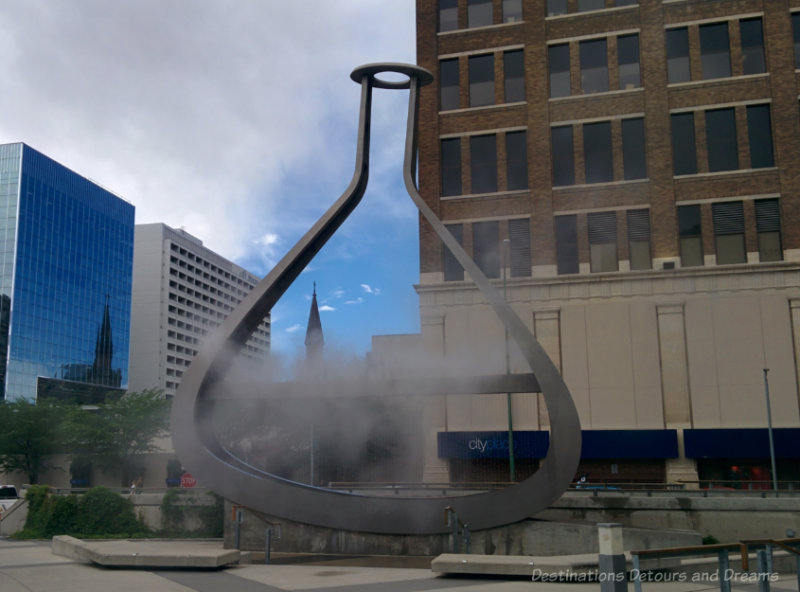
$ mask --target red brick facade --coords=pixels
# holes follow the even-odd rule
[[[500,241],[507,237],[507,218],[530,218],[531,264],[535,275],[554,275],[557,258],[553,218],[560,214],[577,214],[579,262],[588,266],[590,255],[586,216],[593,211],[617,211],[617,260],[629,260],[625,210],[649,208],[651,225],[650,248],[654,269],[660,269],[665,259],[680,260],[676,206],[697,203],[701,207],[703,255],[713,262],[715,243],[712,203],[740,199],[743,203],[746,252],[759,252],[753,200],[767,197],[780,199],[781,237],[784,259],[796,258],[790,251],[800,249],[800,177],[800,110],[797,103],[800,90],[793,43],[792,13],[800,12],[800,0],[639,0],[638,4],[615,7],[615,0],[607,0],[606,9],[579,13],[577,0],[568,1],[568,15],[547,16],[547,0],[523,0],[523,21],[503,23],[503,0],[493,0],[494,25],[467,28],[467,0],[458,0],[459,29],[438,33],[438,0],[417,0],[417,62],[433,72],[438,80],[423,90],[420,117],[420,183],[422,195],[446,223],[464,223],[464,244],[470,250],[470,223],[484,219],[500,220]],[[734,109],[739,168],[709,172],[705,112],[719,108]],[[586,184],[582,126],[596,122],[610,122],[613,163],[613,181]],[[497,192],[470,195],[470,133],[497,133]],[[700,28],[714,23],[727,23],[730,76],[704,79]],[[746,108],[753,105],[769,105],[774,165],[752,169]],[[580,43],[592,39],[606,39],[608,92],[582,94]],[[692,174],[674,175],[671,114],[693,112],[697,171]],[[624,180],[621,122],[631,117],[643,117],[647,175],[636,180]],[[469,57],[481,54],[494,54],[495,105],[469,108]],[[528,191],[507,191],[505,131],[527,130]],[[553,188],[551,129],[558,126],[573,126],[574,183]],[[461,195],[441,200],[440,140],[449,137],[461,137]],[[690,81],[668,84],[666,30],[684,26],[688,33]],[[761,18],[766,72],[744,75],[740,21]],[[548,47],[569,44],[571,96],[549,98]],[[638,34],[640,87],[619,90],[618,41],[620,36]],[[503,51],[524,51],[525,102],[504,104]],[[438,78],[441,59],[459,59],[460,109],[440,111]],[[422,274],[434,274],[442,270],[442,244],[424,224],[420,230]]]

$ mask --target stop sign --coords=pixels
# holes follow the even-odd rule
[[[181,476],[180,484],[182,488],[191,488],[196,486],[197,482],[196,480],[190,473],[186,472]]]

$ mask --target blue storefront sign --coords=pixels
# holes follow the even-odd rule
[[[622,458],[641,459],[676,458],[678,454],[677,430],[583,430],[581,454],[582,459]],[[508,458],[508,431],[483,431],[481,432],[441,432],[437,434],[439,458],[454,459],[499,459]],[[514,453],[515,458],[541,459],[545,457],[549,446],[549,431],[513,431]]]

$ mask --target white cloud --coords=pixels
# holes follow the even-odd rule
[[[323,305],[319,307],[319,311],[324,312],[334,311],[337,309],[329,305]]]
[[[345,293],[345,292],[342,288],[338,288],[332,292],[332,297],[339,299],[343,297]]]
[[[293,333],[302,330],[303,326],[299,324],[295,324],[285,329],[285,332],[289,333]]]
[[[360,304],[364,302],[363,298],[359,296],[354,300],[349,300],[345,301],[345,304],[348,305]]]
[[[365,293],[377,296],[381,294],[381,290],[379,288],[375,288],[367,284],[361,283],[361,287]]]
[[[351,173],[360,93],[348,75],[355,66],[376,61],[414,61],[414,3],[343,0],[331,3],[274,2],[238,0],[233,11],[227,0],[194,1],[188,10],[186,0],[139,0],[135,2],[3,0],[4,31],[0,46],[0,86],[3,90],[0,143],[22,141],[115,192],[136,206],[136,223],[161,222],[186,229],[229,260],[248,256],[254,246],[268,267],[280,256],[281,236],[293,243],[334,199]],[[397,110],[390,102],[404,100],[399,96],[375,100],[374,127],[387,120],[379,109]],[[332,188],[329,196],[297,184],[305,183]],[[305,171],[305,180],[286,183]]]

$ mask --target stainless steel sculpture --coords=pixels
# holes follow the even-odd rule
[[[176,452],[184,465],[203,484],[228,499],[264,513],[307,524],[348,530],[392,534],[430,534],[444,532],[443,509],[450,505],[473,531],[519,521],[547,507],[561,495],[573,478],[579,460],[581,431],[577,411],[559,372],[529,330],[421,197],[416,186],[417,116],[420,88],[434,79],[428,71],[413,65],[388,63],[359,66],[350,77],[361,85],[361,103],[355,173],[346,191],[229,316],[215,337],[207,342],[184,375],[172,407],[172,436]],[[542,392],[551,423],[550,448],[539,470],[527,480],[500,490],[470,495],[433,497],[375,496],[320,488],[291,481],[249,465],[221,445],[207,420],[210,404],[223,398],[259,397],[258,389],[270,390],[269,384],[250,388],[225,381],[227,373],[238,351],[284,292],[358,204],[367,186],[369,154],[372,88],[410,90],[404,168],[405,187],[421,213],[475,283],[522,352],[533,374],[427,380],[423,379],[368,385],[369,390],[379,387],[394,394],[404,391],[416,394],[475,394],[517,392]],[[398,73],[409,78],[398,83],[381,79],[378,75],[388,72]],[[337,387],[327,384],[328,391]]]

